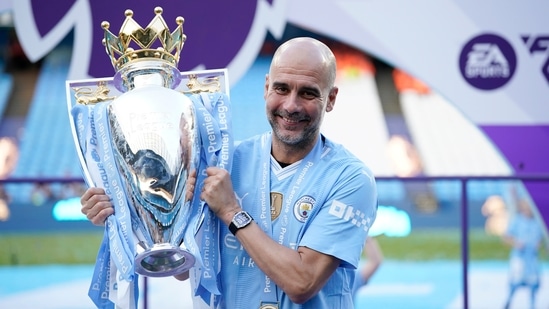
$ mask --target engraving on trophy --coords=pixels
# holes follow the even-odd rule
[[[187,81],[186,85],[189,90],[187,91],[183,91],[183,93],[190,93],[211,92],[209,93],[218,92],[221,90],[221,84],[218,77],[207,77],[199,81],[197,74],[190,74]]]
[[[116,96],[109,96],[110,90],[107,86],[106,81],[101,81],[97,83],[97,88],[86,87],[82,87],[74,88],[73,89],[75,93],[74,95],[77,103],[86,105],[101,102],[112,100],[116,98]]]

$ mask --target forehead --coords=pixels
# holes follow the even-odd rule
[[[322,89],[327,86],[327,75],[326,66],[324,62],[313,57],[304,57],[303,53],[299,54],[292,54],[281,57],[275,61],[271,67],[270,74],[270,79],[271,83],[282,83],[294,87],[299,87],[303,86],[310,87],[314,87]]]
[[[335,63],[331,53],[326,46],[314,40],[300,39],[292,40],[284,44],[277,50],[271,63],[270,72],[270,83],[282,83],[290,85],[296,85],[303,84],[308,87],[317,87],[323,89],[328,87],[331,79],[330,68],[333,68]]]
[[[281,83],[286,84],[292,86],[315,86],[320,88],[324,87],[323,75],[321,71],[315,68],[302,67],[290,66],[283,66],[279,67],[273,67],[270,73],[270,79],[271,83]]]

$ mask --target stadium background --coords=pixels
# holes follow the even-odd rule
[[[387,237],[405,238],[416,229],[433,233],[444,229],[459,238],[465,212],[469,231],[496,237],[502,233],[514,209],[513,192],[529,198],[528,190],[519,182],[496,177],[516,175],[512,168],[490,139],[450,101],[421,80],[381,59],[343,41],[289,22],[278,36],[268,32],[253,62],[231,86],[235,139],[241,139],[269,128],[259,115],[263,115],[262,94],[264,77],[273,51],[279,43],[291,37],[306,35],[318,37],[333,48],[338,58],[340,94],[334,113],[328,114],[323,130],[330,137],[347,145],[370,166],[379,177],[380,204],[390,210],[384,223],[397,222],[401,224],[387,224],[374,229],[375,234]],[[75,32],[67,35],[48,53],[36,61],[30,61],[17,36],[10,11],[6,10],[2,17],[3,22],[0,35],[1,58],[0,67],[0,108],[3,112],[0,130],[1,176],[4,180],[0,213],[0,233],[6,233],[99,231],[79,215],[77,198],[83,188],[79,163],[74,148],[67,114],[65,81],[76,76],[70,76]],[[437,180],[423,177],[449,176],[472,177],[467,183],[467,210],[463,213],[462,178]],[[454,270],[452,288],[460,289],[460,263],[452,266]],[[396,177],[412,177],[419,181],[404,181]],[[436,269],[436,261],[425,267]]]

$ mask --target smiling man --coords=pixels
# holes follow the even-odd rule
[[[310,38],[295,38],[284,43],[275,52],[265,84],[266,115],[273,130],[239,143],[235,150],[231,171],[212,166],[206,170],[207,178],[196,186],[201,187],[200,196],[221,221],[220,241],[221,267],[218,280],[221,296],[216,302],[217,308],[309,308],[344,309],[353,308],[353,286],[355,273],[367,234],[375,219],[377,210],[377,194],[375,180],[369,168],[342,146],[331,141],[319,132],[325,114],[334,108],[338,91],[335,85],[336,63],[332,51],[320,41]],[[82,197],[82,210],[93,223],[101,224],[112,211],[102,189],[90,188]],[[195,308],[203,308],[201,299],[196,299]],[[192,269],[193,278],[200,276],[198,269]],[[187,279],[187,275],[180,275],[178,279]]]

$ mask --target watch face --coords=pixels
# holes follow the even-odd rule
[[[236,226],[239,227],[245,226],[247,224],[251,221],[251,217],[245,212],[240,212],[234,216],[233,221]]]

